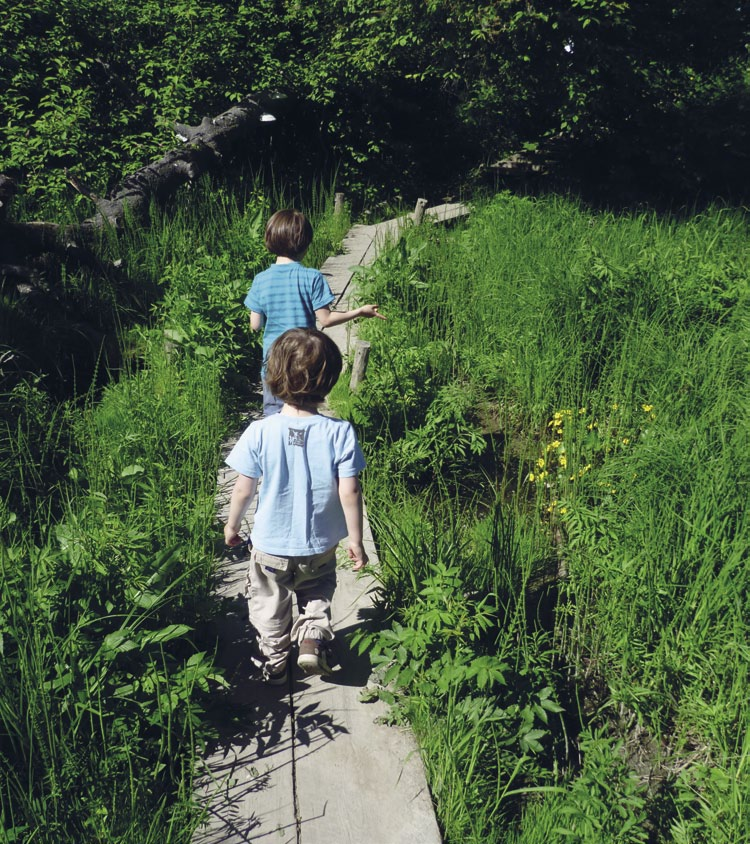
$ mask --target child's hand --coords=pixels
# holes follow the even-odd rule
[[[350,543],[348,550],[349,559],[355,562],[352,570],[356,572],[362,569],[367,565],[368,557],[361,543]]]
[[[369,318],[376,317],[382,319],[387,319],[386,317],[378,312],[378,305],[365,305],[360,308],[360,316]]]
[[[229,527],[229,525],[224,525],[224,533],[225,543],[227,547],[234,547],[243,543],[244,541],[238,532]]]

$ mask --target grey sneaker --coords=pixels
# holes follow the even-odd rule
[[[300,643],[297,664],[305,673],[319,675],[330,674],[331,670],[328,664],[326,648],[323,640],[319,639],[305,638]]]

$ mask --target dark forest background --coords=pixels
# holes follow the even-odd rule
[[[253,95],[278,117],[248,145],[246,164],[269,169],[279,181],[302,181],[327,173],[363,208],[380,200],[412,202],[422,194],[434,199],[490,185],[509,172],[496,164],[515,153],[513,172],[540,178],[532,162],[543,167],[546,187],[573,189],[604,203],[658,202],[672,207],[718,197],[732,203],[745,201],[749,182],[750,6],[733,0],[684,0],[680,2],[605,0],[470,2],[463,0],[321,0],[315,3],[274,0],[147,0],[135,4],[121,0],[25,0],[8,4],[0,18],[0,172],[13,176],[20,188],[14,212],[19,218],[54,218],[87,201],[69,185],[72,177],[103,196],[124,178],[175,145],[174,122],[196,124]]]

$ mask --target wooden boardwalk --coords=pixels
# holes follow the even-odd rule
[[[248,621],[244,592],[247,561],[242,555],[223,559],[217,591],[227,609],[220,626],[221,648],[218,658],[231,684],[221,716],[221,736],[205,757],[199,774],[196,798],[206,810],[205,823],[196,831],[192,844],[243,844],[247,842],[291,844],[438,844],[441,840],[418,748],[409,730],[383,724],[388,708],[382,701],[364,702],[361,697],[370,676],[369,660],[347,649],[347,635],[366,622],[371,614],[374,579],[366,571],[355,575],[342,553],[332,611],[335,632],[335,671],[329,677],[305,676],[294,665],[288,687],[269,687],[261,682],[249,658],[253,633]],[[352,266],[370,264],[380,248],[409,218],[372,226],[354,226],[345,239],[341,255],[329,258],[321,268],[339,302],[351,296]],[[217,510],[220,521],[224,521],[235,473],[225,465],[218,478]],[[347,355],[355,336],[356,322],[327,330]],[[440,206],[426,212],[433,220],[448,219],[467,213],[463,206]],[[365,544],[372,568],[378,565],[377,553],[365,514]],[[252,523],[254,504],[245,519],[248,530]],[[225,443],[227,452],[234,442]]]

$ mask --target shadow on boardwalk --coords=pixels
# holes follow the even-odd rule
[[[195,799],[205,810],[204,822],[193,836],[193,844],[248,844],[253,841],[292,844],[440,844],[441,839],[418,748],[410,731],[385,724],[389,708],[381,701],[364,702],[361,693],[366,687],[370,673],[369,660],[347,648],[348,634],[368,623],[372,615],[372,597],[376,584],[371,573],[355,574],[347,562],[340,562],[331,613],[335,630],[334,671],[329,677],[305,676],[293,669],[288,686],[273,687],[262,684],[250,656],[254,633],[248,621],[244,595],[247,561],[238,556],[222,560],[216,592],[225,610],[219,626],[220,650],[217,658],[230,686],[217,697],[213,713],[219,738],[206,750],[197,783]],[[328,260],[322,269],[338,299],[352,294],[353,266],[369,263],[377,253],[377,241],[397,230],[400,220],[379,226],[356,227],[344,242],[343,255]],[[224,519],[235,474],[224,466],[218,478],[217,510],[220,522]],[[378,567],[377,553],[365,514],[364,537],[371,568]],[[345,330],[329,332],[344,354],[349,351],[352,325]],[[442,205],[433,213],[436,220],[446,221],[465,211]],[[254,512],[247,513],[245,527],[249,531]]]
[[[218,698],[215,713],[219,738],[207,750],[198,795],[206,810],[205,823],[193,837],[196,844],[228,844],[269,841],[301,844],[364,842],[371,844],[437,844],[440,839],[417,748],[410,733],[378,722],[387,713],[383,703],[365,704],[358,699],[369,677],[369,661],[346,647],[338,647],[339,662],[330,678],[308,677],[296,672],[287,687],[269,687],[258,680],[248,654],[252,630],[236,601],[227,602],[226,637],[219,660],[230,679],[230,687]],[[343,644],[348,634],[360,625],[349,614],[349,624],[337,628],[338,641]]]

